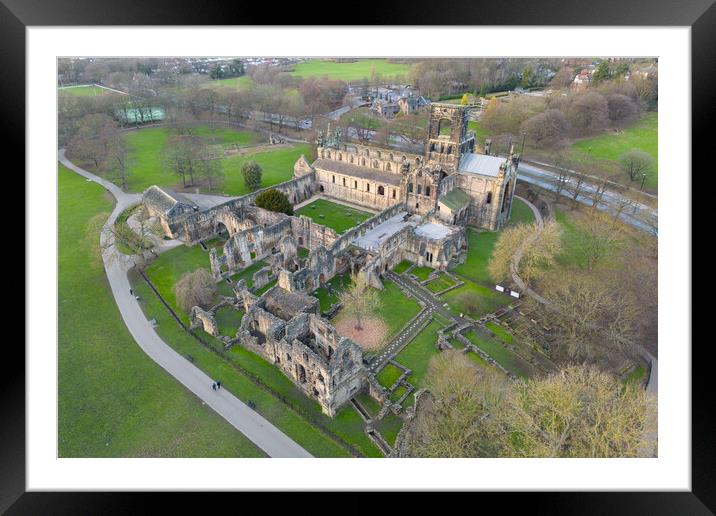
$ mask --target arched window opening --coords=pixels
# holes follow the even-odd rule
[[[383,186],[379,186],[377,191],[378,195],[384,195],[384,188]]]
[[[413,191],[413,183],[408,183],[408,193],[412,193]]]
[[[488,192],[486,202],[486,204],[491,204],[492,198],[492,192]]]

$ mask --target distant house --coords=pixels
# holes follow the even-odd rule
[[[429,105],[430,101],[424,97],[419,95],[414,95],[412,92],[406,96],[401,97],[398,101],[398,105],[402,113],[406,115],[418,113],[419,112]]]
[[[587,87],[591,83],[593,70],[591,71],[587,69],[583,69],[576,75],[572,83],[572,88],[579,89]]]

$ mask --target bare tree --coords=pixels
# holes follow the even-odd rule
[[[643,450],[653,450],[654,444],[644,447],[645,441],[653,439],[655,435],[655,421],[648,413],[655,410],[656,399],[635,385],[624,385],[617,379],[592,367],[574,366],[542,379],[532,379],[524,383],[515,383],[504,403],[504,410],[496,413],[505,431],[500,434],[502,445],[501,455],[510,457],[636,457],[641,455]]]
[[[642,175],[649,175],[653,169],[654,159],[647,153],[634,148],[622,154],[619,158],[619,162],[623,170],[632,182],[642,178]]]
[[[175,284],[174,289],[178,305],[188,314],[193,306],[209,307],[215,298],[216,292],[216,284],[210,272],[204,268],[199,268],[194,271],[184,273],[177,283]]]
[[[351,285],[347,288],[339,293],[338,297],[342,307],[342,311],[349,317],[355,318],[355,329],[361,330],[363,320],[379,310],[382,305],[382,301],[378,294],[377,290],[368,285],[363,275],[353,274],[351,277],[352,281]]]

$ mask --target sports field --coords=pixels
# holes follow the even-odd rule
[[[387,76],[407,75],[410,68],[409,64],[401,64],[391,63],[384,59],[362,59],[354,62],[346,63],[341,63],[316,59],[300,63],[295,68],[291,73],[294,75],[302,77],[319,76],[326,76],[332,79],[342,80],[347,82],[360,80],[364,78],[370,78],[372,74]]]
[[[105,88],[100,87],[95,85],[88,85],[84,86],[69,87],[59,88],[60,93],[65,93],[70,94],[76,96],[80,96],[84,97],[89,96],[96,96],[112,94],[117,94],[117,93]]]

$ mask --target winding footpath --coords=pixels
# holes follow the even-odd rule
[[[119,214],[127,208],[141,201],[141,194],[127,194],[114,184],[76,166],[65,157],[64,148],[58,152],[58,160],[70,170],[99,184],[112,193],[116,200],[116,205],[106,224],[101,236],[101,243],[104,249],[103,256],[104,267],[112,292],[125,324],[138,345],[147,355],[267,454],[269,457],[306,458],[313,457],[308,452],[232,394],[224,389],[213,391],[211,387],[214,380],[184,358],[160,338],[144,315],[135,297],[130,294],[130,286],[127,273],[134,263],[131,257],[119,253],[111,243],[114,236],[105,229],[114,224]],[[162,252],[182,244],[177,242],[170,242],[158,251]]]

